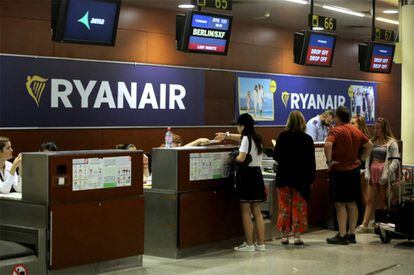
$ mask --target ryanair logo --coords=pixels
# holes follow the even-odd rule
[[[283,91],[281,95],[281,100],[286,108],[289,108],[293,110],[301,109],[310,110],[312,109],[317,110],[335,109],[339,106],[346,104],[346,98],[341,95],[332,95],[309,93],[296,93],[285,91]]]
[[[37,75],[32,75],[34,76],[28,76],[27,79],[25,86],[26,86],[26,89],[29,94],[33,99],[39,108],[39,106],[40,100],[47,83],[48,79],[42,77]]]
[[[287,105],[288,101],[289,101],[290,93],[286,91],[284,91],[281,96],[282,101],[284,104],[286,109]]]
[[[92,80],[82,82],[80,79],[70,79],[44,78],[38,75],[27,76],[26,87],[28,93],[33,99],[38,107],[43,93],[47,85],[50,90],[50,108],[58,108],[61,106],[65,108],[74,108],[73,102],[78,102],[75,98],[76,96],[80,97],[80,106],[74,107],[99,109],[102,105],[106,105],[111,109],[124,109],[124,105],[129,105],[129,109],[146,109],[148,105],[154,110],[158,109],[163,110],[167,109],[172,110],[176,109],[185,110],[184,100],[186,96],[186,88],[180,84],[169,83],[160,83],[158,87],[152,83],[144,83],[140,85],[136,82],[132,82],[128,83],[122,82],[111,83],[105,80],[102,81]],[[50,79],[50,85],[46,84]]]

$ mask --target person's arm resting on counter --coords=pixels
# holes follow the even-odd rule
[[[239,134],[232,134],[228,132],[219,132],[214,135],[216,135],[215,140],[219,141],[217,142],[222,142],[224,140],[231,140],[240,142],[241,140],[241,135]]]

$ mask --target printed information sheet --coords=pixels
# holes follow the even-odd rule
[[[321,148],[317,147],[319,148],[315,148],[315,154],[316,166],[316,170],[324,170],[328,169],[328,167],[326,163],[326,159],[324,151],[324,148],[320,147]]]
[[[131,186],[131,156],[125,156],[121,157],[90,158],[76,159],[72,159],[72,191],[80,191],[98,189]]]
[[[229,175],[229,167],[228,162],[229,156],[229,152],[217,152],[213,153],[192,153],[189,158],[190,162],[190,174],[189,176],[191,181],[214,179],[227,178]]]

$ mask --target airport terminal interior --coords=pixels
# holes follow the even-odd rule
[[[0,275],[65,274],[352,274],[414,274],[414,50],[414,0],[0,0]]]

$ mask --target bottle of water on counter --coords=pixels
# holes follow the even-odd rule
[[[171,128],[169,127],[168,126],[167,131],[165,134],[165,147],[168,148],[172,148],[173,146],[173,135],[171,131]]]

